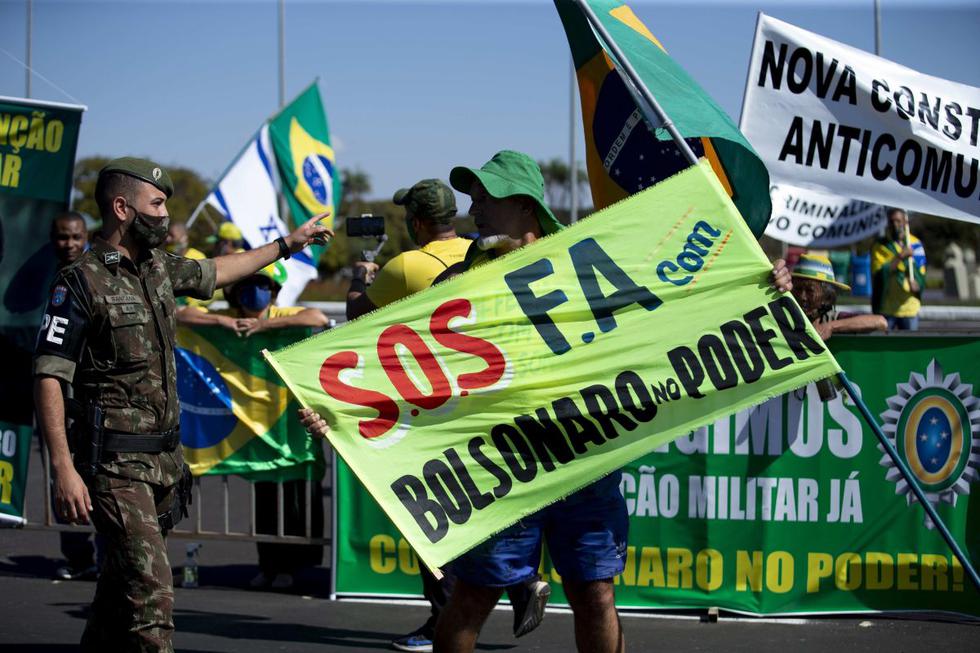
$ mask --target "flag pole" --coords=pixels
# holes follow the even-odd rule
[[[570,65],[570,92],[569,96],[570,102],[569,150],[570,190],[570,222],[575,223],[578,219],[578,184],[575,148],[577,120],[576,109],[577,100],[576,83],[576,70],[573,58]]]
[[[27,98],[31,98],[32,92],[32,43],[33,21],[33,0],[27,0],[26,31],[26,47],[25,96]]]
[[[201,212],[207,200],[202,200],[197,206],[191,215],[186,221],[185,226],[189,230],[194,223]]]
[[[976,589],[980,592],[980,577],[975,569],[927,497],[905,462],[900,457],[893,444],[885,435],[843,371],[836,376],[858,408],[867,425],[872,429],[880,443],[899,471],[906,482],[912,489],[916,498],[925,510],[928,516],[966,572]]]
[[[614,55],[629,79],[655,115],[646,117],[651,124],[658,124],[666,129],[685,158],[691,165],[695,165],[699,162],[696,156],[640,77],[586,0],[573,0],[581,10],[593,28],[599,35]]]
[[[880,57],[881,53],[881,19],[880,4],[879,0],[874,0],[874,16],[875,28],[874,32],[875,40],[875,54]]]
[[[280,113],[285,105],[285,0],[279,0],[278,5],[278,77],[279,95],[278,100]],[[277,189],[278,201],[278,207],[281,221],[289,227],[289,222],[287,218],[288,205],[284,194],[281,189]]]

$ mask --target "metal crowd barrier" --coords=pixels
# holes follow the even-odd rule
[[[194,477],[193,498],[188,515],[168,536],[182,539],[330,545],[332,539],[327,536],[331,507],[323,487],[314,499],[319,500],[324,516],[324,535],[313,535],[313,519],[312,480],[303,481],[305,511],[303,535],[286,535],[284,490],[282,482],[276,483],[277,524],[275,534],[258,533],[255,484],[241,477],[223,476]],[[50,460],[45,447],[35,444],[41,455],[41,478],[29,479],[29,488],[40,479],[43,489],[43,520],[31,521],[30,516],[37,508],[37,502],[26,501],[24,508],[25,528],[61,531],[93,531],[93,527],[60,523],[56,520],[53,509]],[[332,467],[332,456],[327,456],[328,465]],[[329,468],[324,478],[331,478]],[[38,495],[28,491],[28,497]],[[332,492],[332,486],[326,490]]]

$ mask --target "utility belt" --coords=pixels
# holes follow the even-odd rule
[[[149,453],[153,454],[175,451],[180,442],[180,431],[179,427],[163,433],[133,434],[103,429],[102,453]]]
[[[69,413],[73,420],[69,438],[69,445],[74,457],[75,466],[83,478],[89,481],[99,472],[99,464],[109,462],[107,454],[122,453],[142,453],[157,454],[175,451],[180,444],[180,427],[161,433],[135,434],[106,429],[104,425],[104,412],[96,403],[83,403],[72,399],[68,401]],[[189,467],[185,463],[174,489],[172,502],[168,509],[157,517],[162,530],[169,531],[184,517],[188,515],[187,507],[192,501],[193,481]]]

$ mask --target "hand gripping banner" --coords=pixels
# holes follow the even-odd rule
[[[555,234],[336,329],[266,355],[301,403],[320,412],[331,426],[329,440],[428,566],[438,567],[511,524],[675,438],[733,412],[840,370],[793,299],[770,288],[771,266],[705,160],[700,164]]]

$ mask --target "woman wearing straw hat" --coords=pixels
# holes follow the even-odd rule
[[[883,316],[873,314],[845,313],[838,311],[836,307],[838,291],[850,292],[850,287],[836,280],[833,268],[827,257],[809,253],[801,256],[791,274],[793,278],[792,294],[825,342],[835,333],[865,333],[887,330],[887,322]]]

